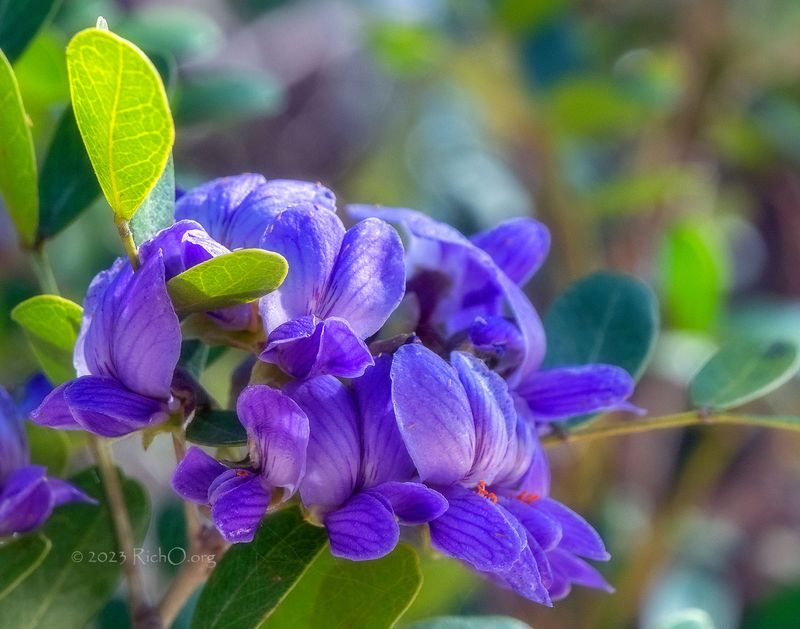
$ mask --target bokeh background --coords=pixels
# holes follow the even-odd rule
[[[68,0],[15,65],[41,156],[68,95],[64,48],[70,36],[103,15],[113,30],[137,43],[152,57],[166,80],[178,129],[175,158],[178,185],[186,188],[212,177],[253,170],[274,178],[311,179],[333,187],[340,201],[412,206],[472,232],[516,215],[532,215],[547,223],[554,234],[551,257],[529,289],[542,312],[570,282],[593,270],[608,268],[633,274],[651,283],[661,302],[662,334],[652,363],[634,399],[654,415],[686,409],[686,383],[721,340],[743,332],[800,339],[800,3],[795,0],[353,0]],[[406,620],[451,613],[500,613],[514,615],[539,629],[658,627],[666,614],[686,608],[703,609],[718,629],[800,628],[800,438],[792,434],[713,426],[552,448],[556,496],[590,518],[604,534],[614,558],[603,570],[618,592],[613,596],[580,590],[551,610],[534,606],[473,576],[457,564],[424,554],[425,586]],[[91,277],[121,252],[107,206],[100,202],[54,240],[48,251],[65,295],[80,302]],[[38,290],[6,216],[0,214],[0,383],[18,386],[35,368],[23,338],[7,316],[12,306]],[[125,467],[154,486],[160,516],[148,539],[152,547],[180,544],[181,511],[171,500],[167,483],[172,459],[168,443],[157,440],[142,458],[139,442],[130,438],[116,447]],[[800,384],[794,382],[754,406],[759,413],[800,414]],[[231,351],[205,376],[210,390],[224,400],[228,383],[220,376],[241,358]],[[118,604],[112,604],[97,623],[102,626],[125,626]],[[163,564],[149,575],[151,589],[161,584]]]

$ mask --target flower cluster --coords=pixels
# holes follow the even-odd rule
[[[565,596],[573,584],[610,589],[588,560],[609,559],[601,538],[583,518],[549,496],[549,470],[538,436],[553,422],[587,413],[626,408],[634,383],[624,370],[607,364],[541,369],[546,341],[541,321],[522,289],[547,256],[550,236],[544,226],[530,218],[511,220],[471,238],[414,210],[353,205],[348,211],[355,224],[347,230],[336,213],[334,195],[321,185],[244,175],[212,181],[178,198],[175,224],[141,246],[138,272],[122,259],[94,280],[85,301],[83,322],[74,357],[78,378],[55,389],[32,414],[34,422],[117,437],[180,415],[191,421],[192,408],[179,396],[176,372],[181,346],[181,326],[166,289],[167,279],[210,258],[241,247],[259,247],[282,254],[290,268],[285,282],[253,307],[248,305],[207,313],[213,324],[227,330],[262,330],[256,357],[281,377],[254,381],[239,392],[236,412],[248,435],[248,455],[238,462],[218,460],[199,448],[190,448],[174,473],[173,488],[186,499],[208,507],[215,526],[230,543],[251,541],[265,513],[298,496],[309,519],[326,527],[332,554],[356,561],[387,555],[399,541],[400,526],[428,525],[432,546],[529,599],[545,604]]]

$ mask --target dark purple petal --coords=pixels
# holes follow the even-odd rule
[[[464,481],[467,485],[483,481],[491,485],[506,456],[510,438],[514,437],[516,432],[516,412],[505,381],[497,374],[489,370],[483,362],[471,355],[454,351],[451,355],[451,362],[466,393],[475,427],[476,441],[474,461],[470,472]]]
[[[2,486],[4,479],[12,472],[28,463],[28,448],[22,421],[13,400],[4,388],[0,387],[0,486]]]
[[[631,408],[625,401],[633,392],[634,382],[630,375],[622,368],[610,365],[597,364],[575,367],[567,367],[534,372],[528,375],[516,388],[516,392],[527,401],[535,419],[539,421],[556,421],[583,414]]]
[[[248,542],[252,540],[269,504],[271,494],[263,487],[261,477],[246,470],[237,469],[224,472],[213,484],[209,495],[212,508],[212,518],[217,528],[226,540],[231,543]]]
[[[18,401],[17,408],[20,416],[24,418],[29,416],[30,413],[41,404],[54,388],[52,384],[43,373],[39,372],[29,378],[24,387],[24,391],[22,399]]]
[[[306,473],[301,483],[300,492],[304,504],[308,507],[316,506],[328,508],[341,506],[353,493],[358,479],[360,456],[357,410],[349,390],[338,380],[328,375],[301,382],[290,383],[285,390],[308,416],[311,429],[307,453]]]
[[[523,337],[515,323],[504,317],[495,316],[477,317],[469,329],[469,340],[479,352],[488,355],[494,359],[494,369],[500,372],[505,372],[519,364],[525,352]]]
[[[601,537],[585,519],[564,505],[548,497],[544,497],[532,503],[532,508],[540,510],[560,524],[562,531],[562,535],[557,548],[591,559],[605,561],[610,558]]]
[[[401,240],[395,229],[379,219],[366,219],[348,230],[343,239],[340,252],[333,269],[324,300],[320,307],[320,317],[334,316],[346,320],[357,336],[363,339],[376,333],[401,301],[405,288],[404,252]]]
[[[426,523],[439,517],[448,509],[448,502],[440,493],[421,484],[409,482],[386,482],[369,490],[368,493],[378,494],[387,500],[395,514],[399,519],[401,524],[408,525],[414,525]]]
[[[208,235],[198,222],[188,220],[182,220],[160,231],[152,238],[141,245],[138,252],[140,260],[144,263],[158,255],[159,250],[163,258],[165,270],[165,276],[167,280],[198,264],[228,251]]]
[[[392,361],[391,355],[384,354],[376,358],[374,366],[367,369],[363,376],[354,380],[352,384],[359,410],[362,453],[361,480],[363,487],[370,487],[391,480],[408,480],[413,476],[415,469],[399,431],[392,401],[390,373]]]
[[[357,561],[376,559],[389,554],[397,545],[399,538],[399,527],[389,504],[377,496],[366,493],[359,493],[349,500],[344,506],[328,515],[324,521],[330,541],[331,555]]]
[[[518,489],[540,496],[548,496],[550,492],[551,476],[549,462],[545,451],[533,427],[520,421],[517,427],[526,426],[523,449],[524,447],[528,465],[518,484]],[[518,439],[518,444],[522,442]]]
[[[493,572],[510,569],[518,559],[526,543],[518,534],[515,524],[509,521],[505,511],[490,500],[460,486],[454,486],[443,492],[449,504],[448,510],[440,517],[430,523],[431,540],[434,548],[447,555],[464,561],[480,571]]]
[[[41,525],[50,515],[54,506],[52,493],[47,483],[45,467],[31,465],[17,469],[9,475],[0,494],[0,537],[31,531]]]
[[[441,485],[449,485],[463,479],[471,468],[475,454],[475,428],[466,394],[452,367],[430,350],[418,344],[402,346],[395,354],[391,369],[393,403],[399,429],[404,442],[422,480]]]
[[[190,447],[184,457],[178,464],[172,478],[172,486],[175,492],[183,498],[201,504],[209,504],[209,489],[216,479],[228,469],[201,449],[196,447]]]
[[[352,329],[347,321],[336,317],[330,317],[322,323],[323,328],[317,362],[310,375],[332,375],[345,378],[355,378],[361,376],[367,368],[373,365],[374,361],[367,346]]]
[[[55,478],[47,478],[47,483],[52,495],[54,508],[68,503],[77,502],[82,502],[90,504],[99,504],[96,499],[88,495],[70,483],[61,479]]]
[[[163,402],[134,393],[112,378],[104,378],[93,376],[85,376],[68,383],[64,390],[64,399],[69,407],[77,423],[87,430],[101,436],[114,437],[122,436],[141,429],[161,423],[168,418],[168,409]]]
[[[498,266],[511,280],[520,285],[525,284],[539,268],[546,258],[550,248],[550,232],[542,223],[529,218],[517,218],[505,221],[491,229],[472,236],[471,241],[477,246],[487,252]]]
[[[285,488],[284,499],[290,497],[297,489],[305,469],[307,448],[309,439],[309,419],[297,403],[281,392],[264,385],[250,385],[242,391],[237,402],[237,413],[248,434],[250,453],[254,466],[259,469],[264,482],[267,486]]]
[[[538,509],[533,506],[538,498],[534,499],[531,504],[527,503],[520,499],[508,497],[500,497],[500,504],[516,518],[525,528],[528,533],[544,551],[549,551],[556,547],[562,538],[562,530],[560,522],[542,509]],[[527,498],[531,499],[535,496],[529,494]]]
[[[42,402],[39,407],[33,410],[30,415],[30,418],[34,423],[56,429],[69,430],[77,430],[83,428],[75,419],[65,399],[64,392],[66,388],[72,382],[67,382],[54,389]]]
[[[341,222],[334,213],[303,209],[291,209],[280,214],[270,225],[264,235],[261,246],[265,249],[279,253],[286,259],[290,270],[280,288],[260,299],[260,308],[267,334],[286,321],[309,315],[320,315],[320,307],[323,301],[333,268],[341,246],[345,231]]]
[[[551,599],[556,600],[563,599],[570,592],[572,584],[603,590],[609,593],[613,593],[614,589],[596,569],[584,561],[573,555],[560,549],[556,549],[547,554],[553,571],[554,579],[553,584],[550,589]]]

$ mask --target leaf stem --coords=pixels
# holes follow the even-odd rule
[[[51,265],[42,245],[40,244],[30,250],[34,271],[41,289],[46,294],[59,295],[60,293]]]
[[[134,243],[133,235],[130,229],[130,224],[128,220],[116,219],[115,223],[125,251],[134,270],[134,271],[138,270],[140,263],[135,242]]]

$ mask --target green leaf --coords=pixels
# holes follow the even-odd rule
[[[18,304],[11,312],[11,318],[24,329],[33,352],[49,380],[57,385],[75,377],[75,372],[72,361],[73,350],[81,324],[82,308],[75,303],[56,295],[38,295]]]
[[[100,187],[95,176],[79,131],[72,108],[69,105],[62,115],[55,132],[42,168],[39,184],[39,194],[41,202],[39,226],[39,238],[51,238],[65,228],[97,199],[100,193]]]
[[[198,340],[184,340],[181,345],[181,351],[178,364],[195,378],[200,378],[207,365],[210,351],[209,346]]]
[[[79,129],[102,190],[119,220],[130,220],[157,182],[164,170],[174,141],[174,127],[164,87],[157,70],[143,52],[131,43],[108,31],[90,28],[76,34],[67,46],[67,61],[73,106]]]
[[[726,344],[702,367],[690,384],[690,391],[692,402],[695,406],[715,410],[724,410],[739,406],[766,395],[788,381],[800,369],[800,352],[794,343],[770,340],[740,338]]]
[[[284,258],[278,254],[260,249],[243,249],[219,256],[193,267],[169,280],[167,286],[175,308],[183,313],[208,311],[248,303],[276,289],[282,282],[286,275],[288,267]]]
[[[247,434],[234,411],[218,410],[206,410],[197,413],[187,427],[186,432],[186,439],[193,443],[209,446],[241,446],[247,444]]]
[[[26,422],[25,426],[30,452],[31,463],[46,466],[49,475],[56,476],[61,476],[66,468],[70,453],[70,441],[65,431],[52,429],[29,422]]]
[[[4,53],[0,49],[0,165],[0,191],[23,244],[29,246],[34,243],[38,220],[39,204],[36,160],[33,142],[27,116],[14,72]]]
[[[149,52],[155,51],[168,54],[180,60],[213,53],[219,46],[221,32],[217,24],[203,13],[193,9],[170,6],[151,5],[139,8],[122,22],[118,30],[119,34]]]
[[[22,53],[44,23],[53,12],[60,1],[56,0],[0,0],[0,47],[12,62]]]
[[[200,596],[192,623],[193,629],[221,628],[232,629],[250,629],[259,625],[293,588],[315,558],[326,547],[327,537],[324,529],[307,524],[297,508],[289,508],[277,512],[263,522],[252,543],[234,545],[226,554],[212,573]]]
[[[158,232],[163,229],[170,226],[174,221],[175,199],[175,181],[173,160],[171,154],[164,169],[156,184],[131,220],[130,226],[136,245],[139,246]]]
[[[21,537],[4,546],[0,547],[0,601],[4,598],[15,588],[19,585],[42,563],[52,547],[51,541],[39,532]]]
[[[406,629],[531,629],[529,625],[515,618],[502,616],[442,616],[415,622],[406,626]]]
[[[317,629],[331,629],[344,627],[375,628],[392,627],[410,605],[420,589],[422,580],[417,554],[411,546],[402,543],[390,555],[374,561],[356,562],[333,557],[327,549],[320,553],[294,588],[260,627],[264,629],[279,629],[285,627],[313,627]]]
[[[122,566],[116,545],[112,522],[96,470],[92,467],[69,480],[100,501],[100,505],[72,503],[58,508],[40,531],[52,541],[52,549],[40,566],[0,602],[0,615],[4,626],[32,628],[67,627],[83,627],[95,616],[115,590],[120,579]],[[138,482],[122,477],[122,486],[129,516],[133,527],[135,544],[141,545],[149,522],[149,504],[145,491]]]

